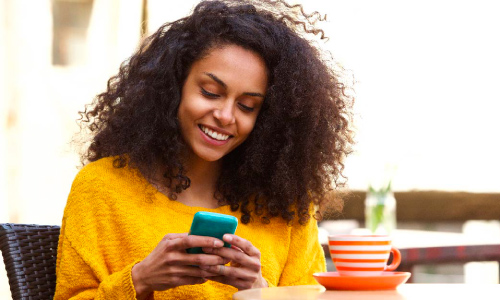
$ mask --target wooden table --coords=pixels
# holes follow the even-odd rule
[[[495,299],[500,299],[500,284],[482,284],[478,285],[474,284],[403,284],[395,290],[375,291],[342,291],[326,290],[321,286],[296,286],[246,290],[238,292],[233,295],[233,300],[260,300],[264,299],[283,300],[323,300],[327,299],[342,300],[390,300],[455,299],[480,299],[484,300]]]

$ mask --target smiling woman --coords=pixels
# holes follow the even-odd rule
[[[301,6],[292,6],[283,1],[202,1],[189,16],[161,26],[120,69],[119,73],[108,81],[108,87],[81,115],[81,126],[90,132],[88,150],[81,156],[84,166],[73,182],[64,215],[58,249],[56,299],[67,299],[76,296],[99,299],[229,299],[236,290],[283,285],[316,284],[312,274],[326,269],[324,253],[318,239],[317,220],[321,218],[321,208],[333,198],[335,188],[343,185],[343,159],[349,153],[352,141],[350,127],[351,101],[328,53],[317,47],[305,36],[323,38],[324,33],[315,25],[324,19],[319,13],[305,14]],[[187,234],[193,215],[201,210],[235,216],[242,222],[234,234],[225,234],[222,239]],[[189,254],[185,249],[201,247],[204,253]],[[222,241],[233,245],[227,249]]]

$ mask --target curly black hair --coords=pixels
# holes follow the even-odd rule
[[[115,156],[114,167],[130,166],[139,169],[151,183],[160,165],[164,174],[164,183],[171,191],[170,198],[175,200],[177,194],[190,186],[180,157],[186,146],[181,137],[177,113],[181,98],[181,89],[193,63],[204,57],[215,47],[234,44],[253,51],[263,58],[269,71],[268,89],[253,131],[245,142],[222,159],[222,171],[218,179],[215,196],[219,203],[229,204],[233,211],[241,210],[243,223],[250,223],[253,213],[265,223],[278,216],[289,222],[297,218],[302,225],[309,220],[311,203],[317,208],[329,201],[335,189],[345,184],[343,159],[350,151],[353,141],[350,127],[353,98],[345,92],[347,86],[341,81],[341,70],[328,53],[317,46],[317,41],[325,38],[322,30],[315,26],[325,19],[318,13],[306,14],[300,5],[292,6],[283,1],[249,0],[243,1],[219,0],[200,2],[189,16],[164,25],[144,41],[138,51],[120,66],[119,73],[108,81],[107,90],[96,97],[91,105],[81,112],[80,126],[91,131],[90,145],[82,156],[82,165],[109,156]],[[317,209],[313,217],[321,218],[321,213]]]

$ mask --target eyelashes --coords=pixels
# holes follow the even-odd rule
[[[220,95],[209,92],[202,87],[200,87],[200,91],[202,95],[210,99],[217,99],[221,97]],[[240,108],[241,109],[246,112],[253,112],[255,108],[251,107],[250,107],[239,102],[238,105]]]
[[[218,98],[221,96],[213,93],[211,93],[207,91],[202,87],[200,88],[201,90],[201,94],[209,98],[216,99],[214,98]]]
[[[247,106],[241,103],[238,103],[238,106],[243,110],[247,112],[253,112],[254,110],[254,108]]]

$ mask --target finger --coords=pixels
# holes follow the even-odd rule
[[[237,278],[232,278],[224,276],[213,276],[215,277],[206,278],[209,280],[236,287],[239,290],[243,290],[251,288],[252,286],[251,282]]]
[[[224,241],[233,245],[238,248],[242,251],[250,256],[254,256],[260,258],[260,252],[251,242],[236,235],[230,234],[226,234],[222,237]]]
[[[219,276],[219,274],[215,274],[211,272],[204,270],[200,269],[199,267],[193,266],[171,266],[168,271],[168,276],[171,277],[175,277],[180,278],[184,277],[201,278],[206,278],[215,276]]]
[[[208,279],[209,278],[195,277],[187,276],[183,276],[178,278],[176,283],[175,286],[188,285],[202,284],[205,283]]]
[[[256,257],[252,257],[241,251],[230,248],[221,247],[223,248],[202,248],[204,252],[217,255],[230,260],[232,264],[237,264],[245,268],[247,268],[256,272],[260,271],[261,267],[260,258]]]
[[[209,255],[213,255],[221,258],[222,260],[222,261],[215,264],[207,262],[203,262],[202,264],[199,265],[225,265],[231,262],[232,261],[228,258],[223,257],[215,254],[208,254],[214,250],[210,250],[206,252],[208,256]],[[213,248],[201,248],[204,249],[215,249]]]
[[[206,278],[212,281],[215,281],[220,283],[225,284],[231,285],[231,282],[235,280],[225,276],[216,275],[218,276],[213,276],[209,278]]]
[[[235,262],[231,262],[230,265],[230,266],[239,268],[243,266],[239,263]]]
[[[222,241],[216,238],[204,236],[187,235],[182,238],[173,239],[169,241],[169,248],[173,250],[185,250],[189,248],[200,247],[212,247],[216,248],[221,247],[225,244]]]
[[[183,256],[187,258],[187,263],[196,265],[197,266],[224,265],[228,263],[229,259],[217,255],[205,254],[185,254],[187,255]]]
[[[237,278],[241,279],[245,281],[255,281],[257,277],[257,273],[253,271],[246,269],[227,266],[218,265],[220,266],[200,266],[200,268],[210,273],[218,275],[214,277],[222,276],[230,278]]]
[[[219,267],[218,273],[222,276],[225,276],[225,267],[226,266],[222,265],[217,266]]]
[[[205,236],[188,235],[185,239],[182,240],[184,249],[186,249],[196,247],[215,247],[213,248],[223,247],[224,243],[219,239],[211,237]]]
[[[229,259],[222,257],[218,255],[206,254],[195,254],[183,253],[176,252],[168,255],[167,262],[170,265],[187,265],[191,266],[210,265],[223,265],[228,263]]]
[[[172,240],[184,237],[188,235],[188,233],[172,233],[165,235],[163,238],[163,240]]]
[[[231,262],[231,264],[230,265],[234,267],[241,267],[241,264],[236,262]],[[241,252],[244,252],[241,249],[233,245],[231,245],[231,248]]]
[[[231,248],[242,252],[244,251],[242,250],[238,247],[234,245],[231,245]]]

